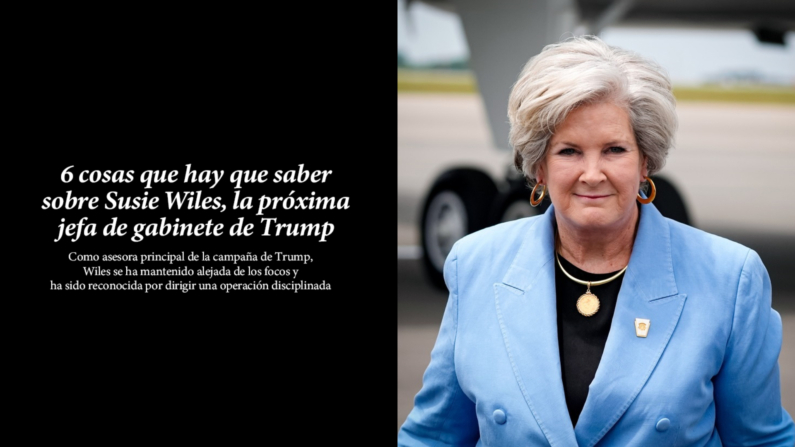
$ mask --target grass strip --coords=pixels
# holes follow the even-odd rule
[[[674,87],[674,94],[677,100],[685,102],[694,101],[718,102],[763,103],[786,104],[795,104],[795,88],[781,87],[747,86],[739,87],[702,86],[704,87]],[[471,72],[398,70],[398,92],[463,93],[477,93],[477,83]]]

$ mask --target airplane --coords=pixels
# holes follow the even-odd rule
[[[795,30],[795,2],[788,0],[665,0],[498,0],[406,0],[406,8],[416,1],[460,15],[470,52],[470,66],[477,79],[478,90],[485,108],[494,146],[501,150],[511,150],[508,142],[509,126],[506,117],[508,98],[512,85],[527,60],[548,45],[568,36],[587,34],[597,35],[607,26],[739,28],[752,30],[759,42],[785,46],[785,32]],[[423,201],[420,225],[423,266],[432,284],[446,290],[442,274],[444,262],[454,242],[467,234],[500,222],[543,213],[549,205],[548,199],[535,209],[529,203],[530,191],[524,179],[517,171],[508,170],[504,178],[494,178],[485,171],[477,168],[453,168],[436,177]],[[690,225],[688,212],[677,187],[664,177],[652,176],[659,194],[654,204],[664,216]]]

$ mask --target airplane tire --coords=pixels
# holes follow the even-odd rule
[[[424,202],[420,223],[423,259],[423,264],[426,275],[433,285],[443,290],[447,290],[443,276],[444,262],[455,241],[468,234],[489,226],[489,213],[494,199],[498,193],[496,185],[488,175],[475,169],[462,168],[445,172],[434,183]]]
[[[686,206],[682,197],[674,185],[663,177],[651,176],[652,180],[655,184],[657,192],[653,203],[663,216],[687,225],[691,225],[690,218]]]
[[[497,198],[492,207],[490,214],[490,224],[496,224],[522,218],[529,217],[544,213],[549,206],[550,203],[547,197],[538,207],[532,207],[529,202],[530,194],[531,190],[524,181],[520,182],[516,182],[508,193]]]

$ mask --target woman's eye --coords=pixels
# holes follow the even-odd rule
[[[572,155],[576,153],[576,151],[572,148],[565,148],[560,151],[559,154],[564,155]]]
[[[624,148],[620,147],[611,147],[607,150],[611,153],[619,153],[627,151]]]

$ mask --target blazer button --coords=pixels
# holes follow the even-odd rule
[[[664,432],[668,430],[670,426],[670,420],[667,418],[662,418],[657,422],[656,427],[657,431],[662,432]]]
[[[493,412],[493,418],[496,423],[501,425],[506,423],[506,415],[504,411],[500,409],[498,409]]]

